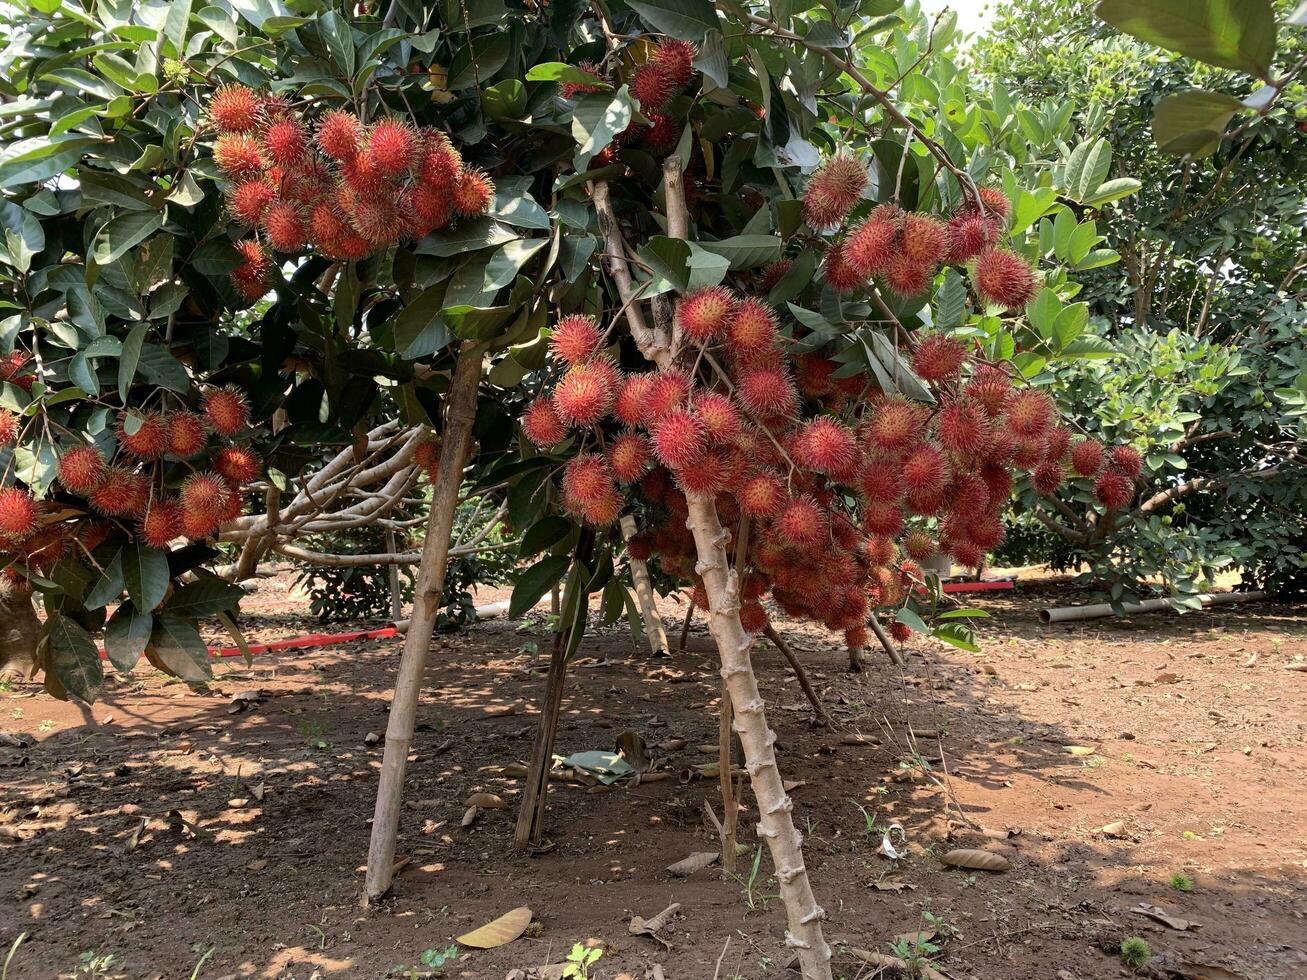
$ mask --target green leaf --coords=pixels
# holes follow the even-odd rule
[[[482,104],[486,113],[490,118],[498,120],[515,120],[520,118],[526,110],[527,96],[525,87],[519,79],[508,79],[486,89],[482,94]]]
[[[1077,201],[1083,201],[1086,195],[1097,188],[1107,176],[1112,154],[1111,146],[1105,138],[1100,137],[1094,140],[1082,142],[1072,150],[1064,171],[1063,182],[1068,196]]]
[[[45,181],[67,170],[82,158],[85,148],[101,140],[70,133],[57,136],[39,136],[12,142],[0,149],[0,188],[10,188],[18,185]]]
[[[6,261],[21,272],[27,272],[30,268],[32,258],[45,248],[45,233],[36,215],[17,204],[6,200],[0,200],[0,226],[3,230],[3,239],[0,243],[0,261]]]
[[[482,341],[491,340],[500,335],[504,327],[513,317],[516,311],[513,307],[506,306],[486,307],[475,307],[464,305],[449,307],[442,311],[442,318],[455,337],[464,340]]]
[[[754,268],[774,261],[780,258],[782,243],[779,238],[768,235],[750,235],[746,234],[718,241],[701,241],[696,244],[704,250],[726,258],[730,261],[729,270],[738,271]]]
[[[92,256],[97,265],[104,266],[110,265],[162,227],[166,216],[160,212],[131,212],[117,216],[105,224],[97,233],[92,245]]]
[[[393,320],[392,327],[395,348],[405,359],[415,359],[429,355],[447,345],[452,337],[440,314],[445,291],[438,285],[425,290],[409,303]]]
[[[611,86],[603,80],[575,66],[560,62],[548,62],[532,66],[525,75],[527,81],[543,81],[566,82],[596,86],[605,91],[611,90]]]
[[[934,320],[935,327],[946,327],[959,325],[963,322],[967,301],[967,292],[966,285],[957,271],[951,267],[946,270],[943,283],[936,296],[936,308]]]
[[[508,619],[517,619],[532,608],[551,588],[561,580],[571,564],[571,558],[567,556],[549,556],[536,563],[519,574],[516,579],[508,613]]]
[[[1050,339],[1054,336],[1054,326],[1058,315],[1062,309],[1062,303],[1054,290],[1044,286],[1034,300],[1027,305],[1025,313],[1030,323],[1043,338]]]
[[[476,36],[470,44],[460,44],[450,64],[447,85],[450,92],[456,92],[490,80],[505,64],[512,53],[512,33],[506,30]]]
[[[1134,178],[1122,177],[1107,181],[1081,200],[1082,204],[1091,207],[1100,208],[1104,205],[1123,198],[1135,193],[1141,189],[1142,183]]]
[[[1080,302],[1065,307],[1057,316],[1053,326],[1053,336],[1057,349],[1065,349],[1080,336],[1088,322],[1089,312],[1088,303]]]
[[[144,611],[152,611],[164,599],[169,583],[169,568],[166,555],[163,551],[140,544],[125,545],[121,553],[124,584],[134,605]]]
[[[538,230],[547,230],[551,228],[549,214],[534,200],[529,191],[529,178],[506,178],[497,182],[495,197],[490,212],[492,216],[506,223],[517,227]]]
[[[615,136],[625,130],[631,121],[634,107],[626,87],[622,86],[614,95],[599,93],[588,94],[579,99],[573,111],[571,130],[579,148],[574,159],[574,167],[577,172],[584,171],[592,158],[610,144]]]
[[[332,60],[345,78],[353,75],[355,64],[355,49],[351,26],[336,10],[329,10],[318,18],[317,24],[318,32]]]
[[[974,632],[966,626],[960,623],[949,623],[936,628],[931,635],[945,643],[965,651],[976,653],[980,651],[980,647],[974,642]]]
[[[98,609],[118,599],[121,595],[125,586],[121,548],[104,566],[84,600],[84,607],[88,610]]]
[[[657,30],[683,40],[695,42],[701,41],[708,30],[720,30],[720,24],[714,7],[710,0],[628,0],[630,6],[649,24]]]
[[[244,662],[248,666],[252,665],[252,653],[245,636],[229,613],[220,611],[216,615],[232,637],[241,651]]]
[[[908,608],[905,607],[895,610],[894,616],[896,620],[907,626],[915,632],[926,634],[930,632],[929,628],[916,612]]]
[[[939,615],[938,619],[943,620],[947,620],[965,618],[990,618],[990,614],[982,609],[972,607],[968,607],[946,612]]]
[[[1153,119],[1153,134],[1159,150],[1170,155],[1200,157],[1209,156],[1218,149],[1225,130],[1234,113],[1241,109],[1240,102],[1221,93],[1195,89],[1164,97],[1158,104]]]
[[[154,661],[163,669],[192,685],[204,684],[213,674],[206,645],[195,626],[190,622],[170,616],[158,616],[155,621],[151,636],[151,651]]]
[[[188,619],[194,619],[234,609],[246,592],[236,585],[215,579],[204,579],[189,583],[176,590],[164,609],[166,614]]]
[[[1214,65],[1266,77],[1275,54],[1276,27],[1271,0],[1101,0],[1095,11],[1098,17],[1138,39]]]
[[[153,627],[153,614],[140,612],[128,601],[120,605],[105,627],[105,651],[116,669],[123,673],[131,673],[148,643]]]
[[[122,350],[119,360],[118,389],[120,401],[126,403],[127,393],[135,376],[140,359],[142,347],[149,330],[149,324],[141,323],[132,328],[122,345]]]
[[[531,557],[557,544],[570,534],[574,526],[571,521],[558,515],[548,515],[533,523],[523,535],[519,550],[519,558]]]
[[[689,271],[690,247],[688,242],[664,236],[651,236],[637,251],[638,257],[659,277],[663,279],[679,292],[686,292],[689,287]],[[645,295],[653,295],[656,290],[652,292],[647,290]]]
[[[77,623],[63,614],[56,612],[47,621],[46,630],[55,673],[65,690],[89,704],[95,701],[104,680],[102,664],[95,644],[87,632]]]
[[[486,292],[494,292],[512,283],[524,265],[537,253],[549,243],[548,239],[516,239],[505,244],[493,255],[485,266],[483,288]]]
[[[1091,251],[1073,267],[1078,271],[1085,271],[1109,265],[1119,261],[1120,257],[1119,253],[1111,249],[1096,249]]]

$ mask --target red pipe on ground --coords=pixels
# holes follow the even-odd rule
[[[332,634],[312,634],[274,642],[248,645],[250,655],[262,653],[322,646],[329,646],[369,639],[391,638],[400,634],[396,626],[392,625],[380,629]],[[208,651],[210,656],[220,658],[243,656],[245,652],[239,647],[209,647]],[[107,659],[107,653],[102,648],[98,651],[102,659]]]

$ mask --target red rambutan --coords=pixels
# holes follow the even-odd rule
[[[934,264],[923,264],[904,254],[899,254],[890,259],[883,273],[883,278],[891,290],[900,297],[907,298],[916,296],[926,290],[933,278],[936,268]]]
[[[462,170],[453,191],[453,201],[455,209],[459,214],[470,217],[477,216],[484,213],[488,210],[495,193],[494,184],[486,174],[475,168]]]
[[[799,496],[786,503],[774,519],[773,527],[779,539],[784,543],[799,549],[811,549],[825,543],[828,538],[828,523],[826,514],[813,498],[806,496]]]
[[[278,201],[269,205],[263,215],[262,226],[272,247],[278,252],[296,252],[303,248],[307,235],[307,229],[298,209],[294,204],[286,201]]]
[[[587,523],[597,526],[603,526],[613,523],[620,514],[622,498],[617,490],[613,489],[594,500],[584,505],[581,512],[584,519]]]
[[[1069,429],[1061,425],[1055,425],[1047,431],[1045,439],[1044,459],[1049,462],[1062,463],[1066,458],[1070,449],[1071,433]]]
[[[267,181],[256,178],[243,181],[235,185],[230,192],[227,200],[228,208],[232,215],[243,223],[252,226],[258,225],[265,210],[275,197],[275,191]]]
[[[181,510],[176,503],[155,500],[149,507],[139,524],[138,535],[141,541],[150,547],[158,549],[166,549],[171,542],[182,534]]]
[[[1001,519],[997,514],[989,513],[972,520],[967,524],[966,535],[972,542],[982,549],[989,550],[1001,544],[1005,537],[1005,529]]]
[[[768,518],[778,513],[785,503],[787,497],[784,484],[776,473],[767,472],[753,475],[745,480],[738,490],[738,500],[741,511],[751,517],[757,519]]]
[[[757,299],[748,298],[736,305],[726,325],[726,339],[730,356],[737,361],[746,361],[775,347],[778,328],[775,315],[769,306]]]
[[[419,171],[423,183],[432,190],[447,196],[452,195],[462,172],[462,159],[444,135],[437,133],[436,138],[428,143],[425,154],[420,162]]]
[[[1059,463],[1046,461],[1036,467],[1032,476],[1032,484],[1037,494],[1044,496],[1052,496],[1063,484],[1065,475],[1062,467]]]
[[[1139,452],[1129,445],[1116,445],[1107,454],[1107,465],[1131,478],[1137,477],[1142,472],[1143,459]]]
[[[605,87],[599,67],[592,62],[585,61],[574,67],[593,78],[593,82],[571,81],[564,81],[560,86],[560,96],[565,99],[573,99],[578,95],[603,91]]]
[[[920,340],[913,356],[913,368],[919,377],[928,382],[938,382],[955,377],[960,371],[966,355],[966,345],[955,337],[941,334],[932,334]]]
[[[204,412],[210,426],[219,436],[230,437],[242,433],[250,422],[249,406],[244,394],[232,386],[206,391],[203,401]]]
[[[655,423],[673,411],[684,406],[688,402],[691,386],[688,377],[680,371],[673,369],[666,369],[651,375],[648,389],[645,393],[644,421],[649,424]]]
[[[523,432],[532,443],[541,448],[549,448],[560,442],[566,437],[567,431],[555,408],[553,401],[547,397],[540,397],[530,403],[523,414],[521,422]]]
[[[742,421],[738,409],[728,396],[714,392],[699,392],[694,395],[691,409],[700,422],[709,441],[718,444],[731,443],[741,431]]]
[[[900,396],[881,399],[876,405],[866,428],[867,439],[877,448],[888,451],[902,450],[918,441],[924,432],[926,420],[922,407]]]
[[[964,457],[971,457],[985,451],[989,444],[989,420],[980,406],[969,399],[959,398],[946,403],[936,418],[936,432],[941,444],[950,451]]]
[[[957,214],[948,223],[948,249],[945,259],[951,264],[962,264],[990,248],[998,239],[999,233],[994,221],[973,212]]]
[[[823,271],[827,284],[841,294],[852,292],[866,285],[867,277],[861,274],[848,260],[845,244],[840,244],[832,247],[826,254]]]
[[[735,301],[728,289],[718,286],[698,289],[684,296],[676,307],[676,322],[684,335],[701,344],[713,342],[719,338],[731,318]]]
[[[550,343],[554,356],[571,366],[588,361],[597,353],[602,335],[594,319],[589,316],[574,314],[563,318],[554,328]]]
[[[373,163],[378,171],[385,176],[396,176],[408,170],[413,161],[416,143],[414,130],[407,123],[394,119],[384,119],[374,124],[368,135],[367,148]]]
[[[901,499],[903,491],[899,470],[899,466],[886,460],[872,459],[865,463],[858,478],[858,487],[866,499],[873,502],[896,503]]]
[[[923,531],[917,530],[909,533],[904,539],[904,551],[912,558],[917,561],[927,561],[933,559],[938,553],[938,546],[935,540]]]
[[[84,496],[96,489],[105,479],[107,466],[104,458],[97,448],[90,446],[79,446],[65,453],[59,461],[58,476],[62,485],[71,492]]]
[[[119,422],[117,433],[118,444],[124,453],[143,460],[155,460],[167,453],[169,436],[167,424],[163,416],[155,411],[142,416],[125,414]]]
[[[1095,475],[1103,465],[1104,451],[1102,444],[1095,439],[1085,439],[1074,446],[1071,451],[1071,462],[1073,470],[1079,475],[1087,477]]]
[[[258,144],[254,138],[241,133],[224,133],[215,140],[213,148],[213,157],[215,162],[223,172],[234,178],[246,178],[262,169],[264,162]]]
[[[905,643],[909,641],[913,635],[912,629],[905,624],[893,619],[888,625],[888,629],[891,636],[897,643]]]
[[[660,155],[670,152],[678,144],[681,128],[677,121],[668,115],[651,111],[648,115],[651,125],[643,130],[643,143],[645,148],[653,154]]]
[[[930,445],[923,445],[915,450],[904,460],[901,470],[901,477],[906,493],[921,495],[934,495],[942,492],[948,483],[949,475],[948,463],[938,449]]]
[[[797,396],[793,385],[783,368],[760,367],[747,369],[739,379],[737,394],[742,403],[753,413],[765,419],[787,415],[793,412],[797,401]]]
[[[985,550],[967,538],[960,538],[949,542],[947,550],[948,555],[958,564],[966,568],[977,568],[984,562]]]
[[[306,137],[302,126],[298,120],[291,118],[281,118],[271,124],[264,132],[262,141],[263,149],[269,160],[278,166],[289,167],[295,166],[303,162],[306,148]]]
[[[1003,370],[991,364],[982,364],[977,366],[965,388],[966,394],[982,406],[988,416],[994,417],[1000,414],[1006,406],[1011,390],[1011,382]]]
[[[103,482],[87,497],[91,506],[99,512],[108,516],[137,516],[142,513],[149,498],[149,478],[125,467],[111,466],[106,468]]]
[[[641,373],[628,376],[620,387],[614,400],[613,413],[617,420],[628,426],[635,426],[643,424],[647,417],[647,402],[650,390],[654,382],[654,375],[650,373]]]
[[[991,501],[987,485],[980,476],[970,473],[965,473],[956,476],[948,493],[948,501],[949,513],[955,517],[965,519],[972,518],[984,511]]]
[[[336,110],[327,113],[323,118],[316,136],[317,144],[327,156],[339,161],[352,160],[358,152],[361,125],[358,119],[353,113]]]
[[[227,446],[218,451],[213,461],[213,469],[230,483],[238,487],[254,481],[262,473],[262,459],[248,447],[238,446]]]
[[[15,487],[0,488],[0,535],[18,539],[24,538],[35,531],[39,514],[39,505],[31,493]]]
[[[992,215],[998,223],[1005,226],[1011,212],[1011,203],[1007,196],[998,188],[990,187],[980,187],[978,191],[980,201],[987,215]]]
[[[218,476],[211,473],[202,473],[190,476],[182,485],[179,498],[184,528],[188,537],[207,537],[224,516],[230,504],[231,488]]]
[[[897,504],[880,501],[869,501],[864,508],[863,520],[865,529],[871,534],[889,537],[897,534],[903,529],[904,520],[902,512]]]
[[[1037,287],[1036,273],[1027,261],[1008,249],[995,248],[983,253],[975,260],[975,286],[985,301],[1009,309],[1023,306],[1033,298]]]
[[[755,600],[742,602],[739,613],[741,626],[747,633],[756,634],[765,631],[769,623],[768,616],[763,606]]]
[[[654,62],[649,62],[638,67],[630,78],[629,92],[639,101],[642,110],[646,112],[659,110],[670,100],[675,91],[675,86],[671,77],[664,67]]]
[[[414,464],[421,469],[426,472],[429,480],[434,483],[438,478],[438,469],[442,444],[440,438],[432,432],[415,447],[413,458]],[[224,478],[231,479],[227,474],[223,472]]]
[[[825,228],[840,222],[858,202],[868,182],[867,169],[853,157],[842,153],[837,153],[815,172],[804,195],[804,219],[813,228]]]
[[[652,433],[653,450],[659,461],[670,469],[677,470],[698,463],[707,451],[707,439],[702,425],[696,417],[682,409],[675,409],[662,417],[656,424]]]
[[[816,472],[838,477],[850,474],[860,459],[853,433],[830,417],[821,416],[811,421],[800,432],[794,444],[794,458],[798,464]]]
[[[11,445],[17,442],[20,429],[20,421],[18,416],[6,408],[0,408],[0,446]]]
[[[1006,414],[1007,426],[1016,437],[1025,439],[1042,438],[1053,422],[1057,410],[1051,397],[1045,392],[1032,389],[1024,389],[1012,395],[1008,402]]]
[[[258,96],[245,85],[231,84],[219,88],[210,99],[208,108],[209,116],[220,130],[228,132],[243,132],[254,128],[259,118],[260,102]]]
[[[728,487],[730,466],[726,454],[719,449],[709,449],[691,465],[687,465],[675,471],[674,476],[678,487],[687,495],[711,498],[715,497]]]
[[[207,445],[207,434],[204,421],[198,414],[182,411],[169,413],[166,418],[168,432],[167,451],[172,455],[180,459],[189,459],[199,454]]]
[[[593,362],[572,367],[557,384],[554,394],[554,406],[560,418],[569,425],[585,428],[593,425],[606,415],[611,407],[613,395],[605,372],[600,371],[597,363]]]
[[[943,259],[948,249],[949,240],[947,228],[943,223],[929,215],[914,212],[906,214],[902,227],[901,244],[902,254],[917,265],[930,267],[937,266]]]
[[[767,264],[759,274],[758,291],[763,294],[768,293],[779,284],[794,265],[790,259],[780,259]]]
[[[629,557],[635,560],[648,561],[652,556],[654,550],[652,536],[645,532],[639,532],[627,539],[626,546]]]
[[[564,469],[562,483],[563,493],[571,505],[584,505],[598,500],[613,489],[613,474],[606,460],[601,456],[590,454],[582,454],[570,459]]]
[[[676,38],[669,37],[660,42],[650,58],[651,62],[663,68],[674,86],[681,87],[688,83],[693,73],[694,48],[689,42]]]
[[[882,212],[879,218],[874,214],[851,231],[845,240],[843,247],[844,256],[849,266],[864,278],[883,273],[897,252],[898,222]]]

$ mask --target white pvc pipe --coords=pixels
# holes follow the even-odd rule
[[[1118,615],[1130,616],[1134,614],[1160,611],[1173,608],[1169,599],[1151,599],[1126,605],[1120,614],[1108,603],[1090,605],[1046,608],[1040,611],[1039,616],[1043,623],[1048,624],[1082,621]],[[1201,594],[1197,596],[1203,607],[1259,600],[1267,597],[1264,591]]]

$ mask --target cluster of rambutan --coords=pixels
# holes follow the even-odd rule
[[[1039,390],[1016,387],[1001,365],[970,362],[968,346],[950,335],[932,334],[919,339],[913,359],[914,372],[936,393],[935,406],[880,391],[865,375],[837,376],[841,365],[817,354],[784,355],[775,314],[765,302],[714,286],[684,295],[675,314],[680,337],[715,354],[699,364],[725,362],[725,374],[689,373],[676,368],[624,375],[605,353],[603,331],[591,317],[572,315],[557,323],[551,341],[553,359],[567,368],[552,390],[529,405],[520,423],[528,440],[545,449],[576,435],[578,452],[564,466],[563,506],[595,525],[614,521],[624,505],[621,487],[633,487],[658,516],[657,524],[629,544],[633,555],[656,558],[665,572],[695,584],[706,607],[695,571],[695,544],[685,527],[688,494],[713,498],[723,525],[738,535],[745,517],[750,522],[746,568],[742,571],[742,622],[751,632],[765,628],[768,616],[760,601],[767,595],[789,616],[810,619],[844,633],[849,646],[864,646],[866,622],[873,609],[899,606],[911,591],[925,589],[921,563],[943,553],[962,566],[975,567],[1004,539],[1002,512],[1019,474],[1028,473],[1041,493],[1053,493],[1064,481],[1067,464],[1082,474],[1092,442],[1073,443],[1049,395]],[[1095,470],[1100,483],[1114,483],[1133,451],[1119,446],[1106,456],[1118,461]],[[908,627],[895,623],[894,634],[903,639]]]
[[[926,292],[941,266],[970,264],[975,291],[987,302],[1007,309],[1021,307],[1033,297],[1039,284],[1035,271],[1023,257],[998,244],[1009,224],[1012,204],[1000,190],[979,187],[977,200],[966,202],[946,222],[926,213],[906,211],[894,204],[878,205],[826,252],[824,275],[827,283],[841,294],[863,289],[875,277],[896,294],[907,298]],[[838,228],[859,202],[869,180],[865,167],[851,156],[840,152],[815,173],[804,195],[804,219],[815,229]]]
[[[367,125],[349,111],[332,110],[321,117],[313,133],[303,114],[280,96],[260,94],[236,83],[216,90],[209,102],[208,114],[219,133],[213,144],[213,159],[231,182],[227,195],[228,209],[239,222],[257,229],[257,236],[238,244],[241,262],[231,275],[237,291],[249,301],[268,292],[274,267],[273,253],[298,253],[311,247],[332,259],[357,260],[405,239],[416,239],[449,225],[455,218],[485,214],[494,196],[493,183],[485,173],[467,165],[444,133],[389,116]]]
[[[674,38],[666,38],[654,47],[647,61],[635,68],[628,79],[629,91],[639,101],[641,112],[649,123],[635,120],[595,157],[591,166],[598,167],[613,163],[619,159],[621,147],[638,144],[655,155],[668,153],[676,146],[682,127],[669,113],[672,99],[685,88],[693,76],[694,48],[689,42]],[[567,99],[602,90],[599,84],[570,81],[560,86],[560,94]],[[577,67],[594,76],[596,83],[606,83],[599,67],[588,61]]]
[[[149,412],[121,418],[116,432],[118,451],[111,461],[95,446],[85,444],[61,450],[57,466],[57,482],[64,491],[86,500],[89,513],[67,522],[67,506],[60,507],[61,519],[43,525],[42,516],[47,507],[28,490],[15,486],[0,488],[0,565],[8,556],[34,568],[45,568],[62,557],[76,538],[89,550],[88,539],[107,537],[116,522],[131,525],[137,538],[151,547],[164,549],[177,538],[205,539],[242,512],[242,489],[262,474],[262,459],[249,446],[230,440],[248,432],[250,414],[245,397],[235,388],[216,388],[204,394],[202,411]],[[167,474],[159,464],[167,460],[177,461]],[[178,467],[189,469],[189,474],[178,481]],[[165,481],[177,488],[174,494],[163,490]],[[210,445],[215,434],[221,445]]]
[[[0,357],[0,382],[7,382],[15,385],[30,393],[36,378],[27,368],[30,358],[24,351],[14,350]],[[0,439],[0,444],[5,440]]]

